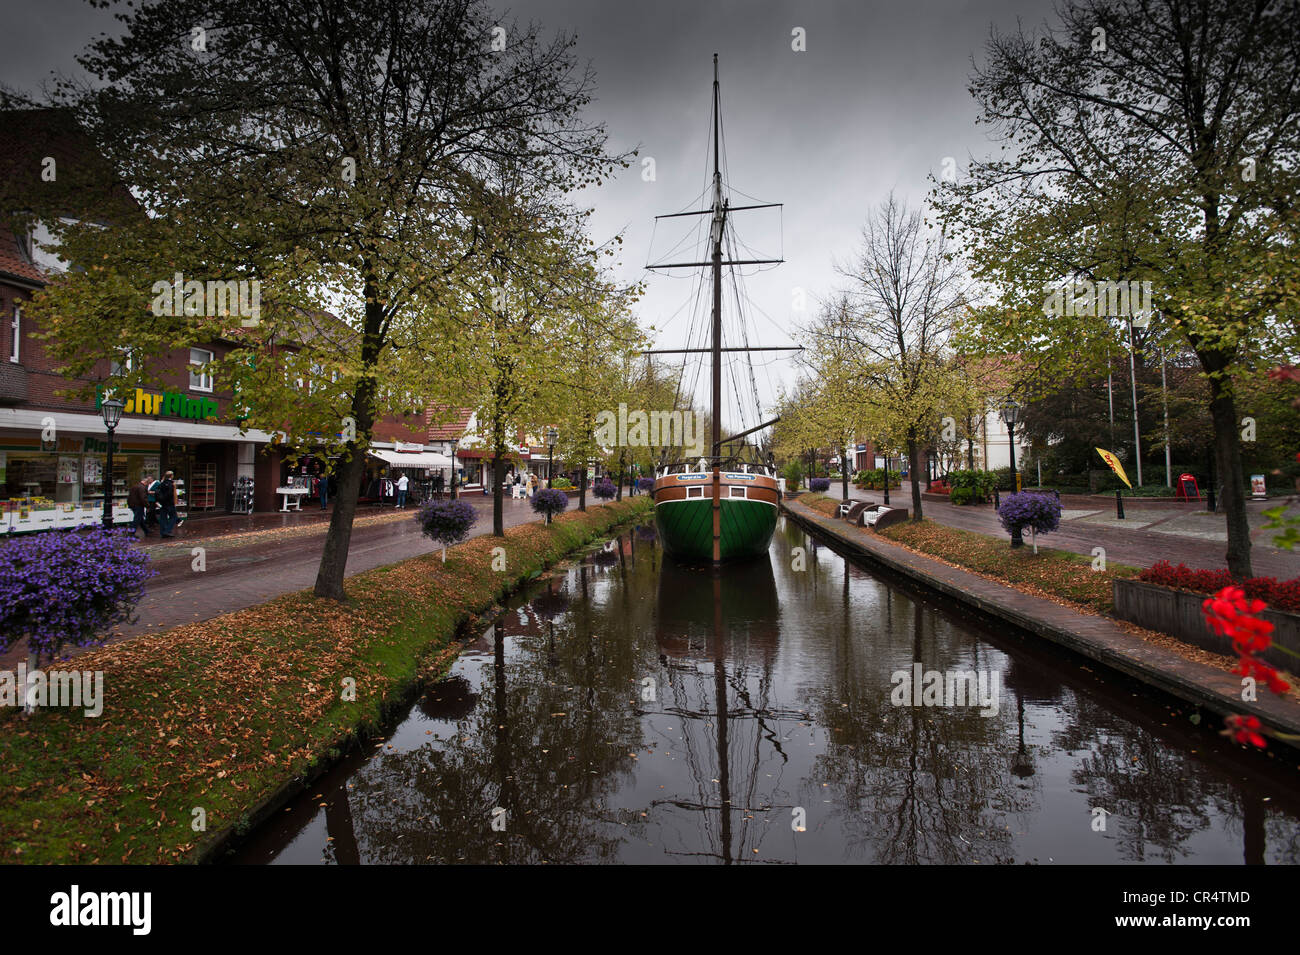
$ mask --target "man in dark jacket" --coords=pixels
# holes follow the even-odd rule
[[[127,503],[133,514],[132,531],[138,530],[140,534],[147,537],[149,533],[145,520],[145,510],[148,503],[148,488],[151,482],[151,475],[142,475],[141,480],[129,490]]]
[[[175,486],[173,482],[173,471],[167,471],[156,493],[157,502],[159,507],[160,536],[165,539],[174,537],[173,532],[178,521],[178,517],[175,506]]]

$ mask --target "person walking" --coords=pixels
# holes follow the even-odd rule
[[[396,483],[397,493],[397,502],[396,506],[399,508],[404,508],[408,490],[409,480],[407,475],[403,472]]]
[[[316,474],[318,485],[320,504],[320,508],[323,512],[327,509],[329,490],[329,477],[328,472],[324,470],[318,465],[316,470]]]
[[[151,475],[142,475],[140,482],[132,486],[128,493],[127,503],[133,514],[132,531],[138,530],[141,535],[147,537],[149,533],[145,518],[145,513],[149,498],[149,488],[151,481]]]
[[[169,470],[165,472],[163,479],[156,492],[156,497],[159,508],[160,537],[166,539],[174,537],[174,530],[178,521],[178,517],[175,505],[176,497],[173,472]]]

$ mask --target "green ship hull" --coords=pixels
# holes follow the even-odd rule
[[[711,562],[713,554],[713,501],[709,498],[661,502],[654,510],[659,537],[665,552],[673,559],[684,562]],[[754,557],[766,554],[776,526],[777,510],[771,504],[761,501],[722,499],[721,504],[721,557],[723,561]]]

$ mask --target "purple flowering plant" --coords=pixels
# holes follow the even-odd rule
[[[542,489],[535,494],[531,507],[536,512],[545,515],[549,524],[553,516],[564,511],[567,507],[569,502],[568,496],[564,491],[556,489]]]
[[[471,504],[463,500],[442,500],[430,499],[421,503],[413,517],[421,527],[424,535],[443,546],[443,556],[445,561],[445,548],[462,542],[468,538],[476,519],[476,512]]]
[[[1053,495],[1029,492],[1007,494],[1002,498],[998,513],[1001,524],[1009,534],[1014,527],[1027,528],[1037,533],[1049,533],[1059,529],[1062,509],[1059,500]]]
[[[608,500],[612,499],[616,496],[617,490],[612,481],[607,478],[602,478],[594,483],[592,488],[594,496],[604,500]]]
[[[642,477],[638,479],[637,484],[638,489],[645,492],[652,491],[654,486],[654,479],[649,477]]]
[[[144,593],[144,582],[157,573],[149,568],[150,558],[126,529],[87,529],[46,531],[0,541],[0,653],[8,650],[25,636],[29,653],[38,664],[59,658],[65,646],[102,646],[112,627],[132,621],[132,613]]]
[[[828,490],[830,485],[830,479],[823,477],[814,477],[809,480],[809,490],[813,492],[824,492]]]

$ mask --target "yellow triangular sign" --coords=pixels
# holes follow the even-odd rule
[[[1111,452],[1100,448],[1095,448],[1103,459],[1117,476],[1131,489],[1132,485],[1127,476],[1121,463],[1115,455]]]

